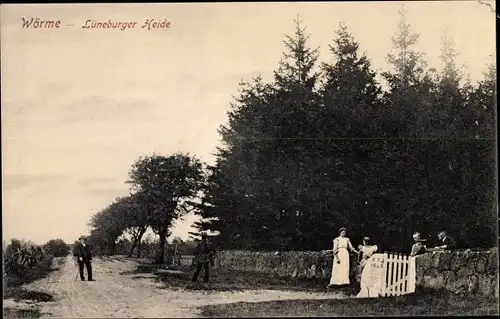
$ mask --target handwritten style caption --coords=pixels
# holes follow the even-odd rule
[[[376,268],[374,269],[383,268],[384,259],[380,257],[373,257],[370,264],[371,268]]]
[[[153,19],[147,19],[141,24],[136,21],[115,21],[108,19],[107,21],[87,20],[80,26],[83,29],[118,29],[122,31],[130,29],[140,28],[149,30],[156,29],[169,29],[172,23],[165,18],[163,20]],[[70,24],[62,25],[61,20],[43,20],[39,18],[29,18],[29,19],[22,17],[22,28],[43,29],[57,29],[64,26],[69,27],[73,27],[76,25]]]

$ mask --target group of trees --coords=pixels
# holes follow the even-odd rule
[[[195,157],[188,154],[178,153],[170,156],[154,155],[139,158],[133,165],[129,173],[130,194],[126,196],[117,198],[107,207],[92,216],[90,223],[92,227],[89,243],[104,253],[115,254],[118,237],[125,233],[131,236],[132,244],[129,254],[131,257],[135,248],[140,258],[142,237],[149,227],[159,238],[158,245],[158,253],[155,259],[156,263],[163,263],[166,240],[170,235],[170,229],[174,220],[193,210],[195,204],[194,200],[199,197],[205,178],[202,163]]]
[[[153,260],[155,260],[158,255],[159,241],[153,238],[149,232],[147,235],[142,237],[140,244],[124,236],[119,237],[115,246],[115,254],[132,256],[131,252],[136,252],[136,256]],[[169,240],[167,244],[164,248],[165,258],[165,263],[169,264],[174,262],[174,256],[192,256],[194,252],[197,242],[193,239],[183,240],[175,236],[173,239]],[[101,251],[99,244],[97,247],[97,252],[101,254],[106,251]]]
[[[483,80],[473,85],[456,64],[456,53],[451,36],[444,36],[441,56],[442,70],[427,69],[423,54],[414,49],[418,39],[402,13],[399,30],[393,38],[394,49],[386,57],[392,69],[378,73],[373,70],[367,56],[359,51],[359,45],[344,24],[340,26],[330,47],[331,62],[318,63],[318,50],[308,47],[308,34],[297,20],[295,36],[286,36],[285,44],[287,51],[274,74],[274,80],[267,82],[260,78],[243,84],[241,92],[229,114],[229,123],[221,128],[220,132],[224,145],[218,150],[216,164],[211,167],[201,211],[204,220],[196,224],[200,230],[221,230],[220,243],[225,248],[266,249],[326,249],[340,227],[347,226],[356,241],[367,235],[386,249],[397,250],[407,249],[413,231],[432,234],[443,228],[455,235],[463,247],[492,246],[496,244],[495,162],[496,66],[490,64]]]
[[[154,155],[139,159],[130,170],[131,195],[118,199],[93,217],[91,238],[107,243],[111,252],[115,251],[116,239],[125,232],[131,235],[134,247],[139,244],[148,226],[160,237],[157,261],[163,261],[163,248],[173,220],[192,210],[203,218],[195,225],[199,231],[219,231],[216,240],[220,249],[289,250],[313,250],[329,248],[340,227],[347,226],[354,241],[368,235],[385,249],[402,250],[408,245],[413,231],[431,234],[444,229],[455,235],[462,247],[488,247],[496,244],[495,168],[496,66],[490,63],[482,81],[473,84],[456,64],[457,53],[451,37],[443,37],[442,70],[428,69],[423,54],[414,49],[419,36],[413,33],[402,12],[398,32],[393,38],[394,48],[386,57],[392,69],[377,73],[345,25],[341,25],[330,46],[331,62],[318,63],[319,50],[308,47],[308,36],[300,21],[296,21],[296,33],[285,38],[286,50],[271,81],[265,82],[260,76],[244,84],[229,113],[229,122],[219,128],[223,146],[218,148],[215,165],[205,167],[193,156],[178,154],[167,156]]]

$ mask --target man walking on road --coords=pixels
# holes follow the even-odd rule
[[[204,268],[204,282],[209,282],[209,263],[212,267],[214,264],[214,252],[210,245],[207,236],[206,232],[201,234],[202,240],[197,246],[194,253],[195,262],[196,266],[196,270],[192,278],[192,282],[196,282],[199,274],[202,268]]]
[[[88,281],[93,281],[92,276],[92,268],[91,264],[92,258],[91,248],[87,245],[85,237],[81,236],[79,239],[80,243],[75,249],[74,254],[77,260],[79,267],[79,271],[81,280],[85,282],[84,271],[84,266],[87,268]]]

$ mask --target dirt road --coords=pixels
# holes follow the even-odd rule
[[[138,274],[121,274],[127,271],[131,272],[136,269],[137,261],[122,258],[94,259],[93,264],[93,270],[96,281],[91,282],[75,280],[77,269],[71,257],[67,257],[66,261],[58,271],[52,273],[47,277],[34,282],[24,287],[29,290],[44,291],[54,296],[55,302],[40,303],[39,307],[44,317],[59,318],[133,317],[137,318],[164,317],[201,317],[198,307],[205,305],[239,302],[255,302],[292,299],[329,299],[342,297],[331,293],[317,293],[271,290],[249,290],[236,292],[174,290],[160,289],[161,283],[157,283],[151,279],[155,276],[151,274],[141,274],[141,279],[133,278]],[[13,300],[7,300],[7,304],[13,306]]]

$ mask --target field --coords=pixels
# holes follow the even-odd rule
[[[113,317],[129,318],[136,317],[162,317],[293,316],[334,316],[387,314],[391,315],[474,314],[490,314],[499,313],[495,301],[456,297],[428,292],[412,296],[390,299],[371,300],[361,299],[346,299],[356,291],[344,290],[329,290],[325,288],[326,283],[322,281],[292,280],[272,277],[254,273],[213,269],[210,283],[190,283],[192,271],[189,258],[185,258],[178,272],[154,274],[157,270],[146,260],[141,260],[119,256],[98,258],[93,261],[95,282],[82,282],[76,277],[77,269],[73,262],[72,257],[54,258],[51,270],[45,273],[45,277],[26,283],[13,293],[4,297],[4,303],[11,309],[5,311],[4,318],[62,317],[66,318]]]

